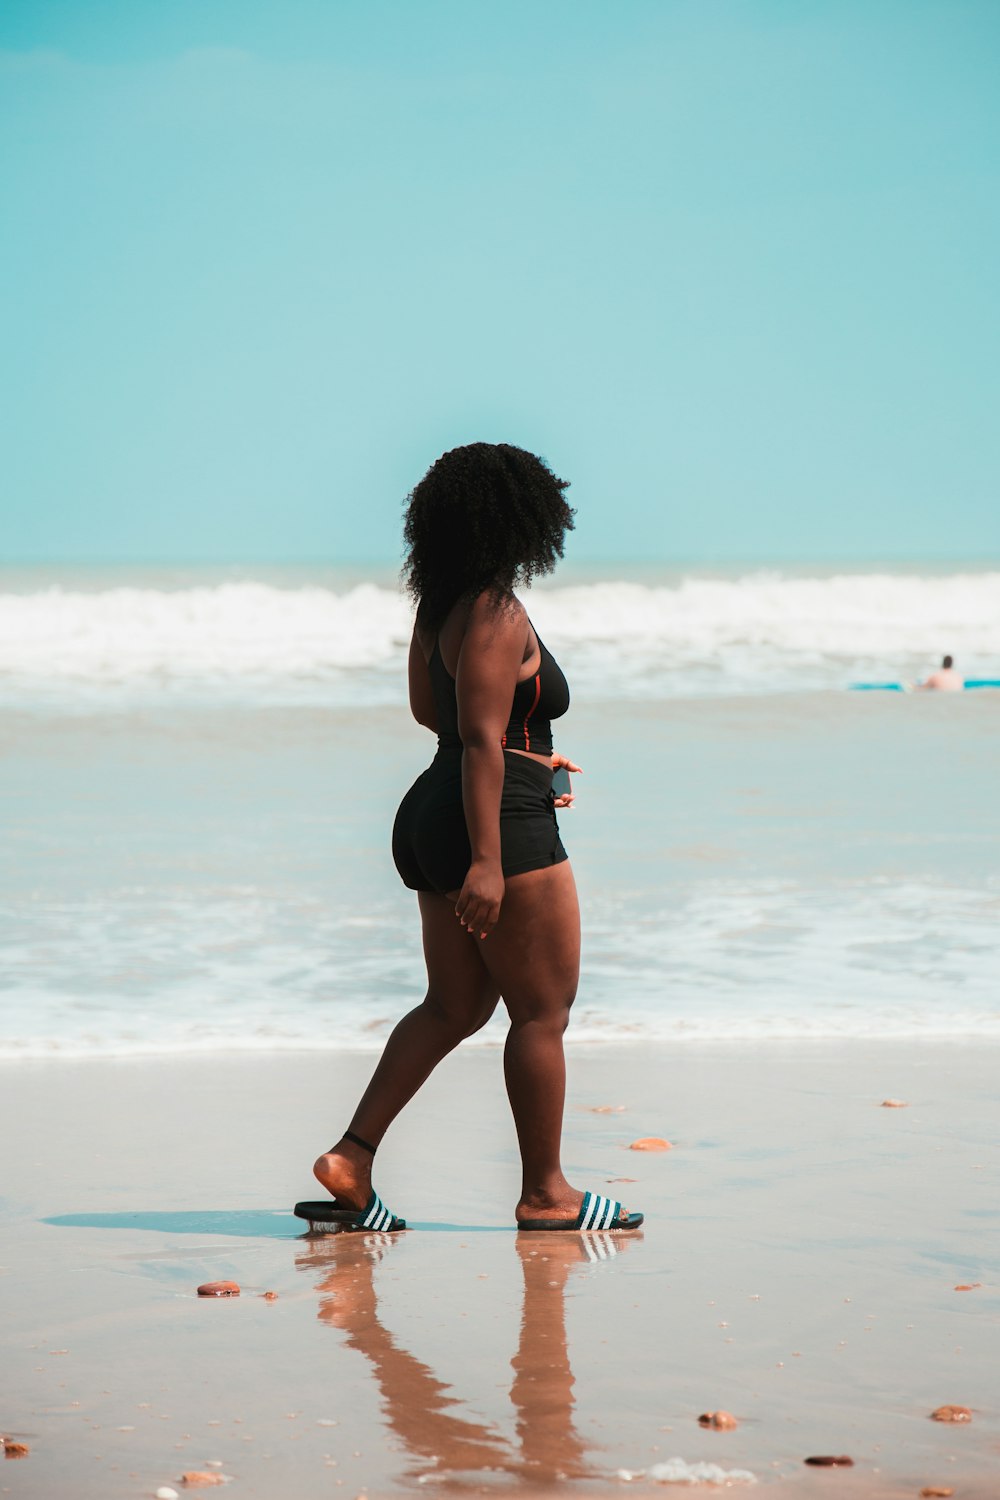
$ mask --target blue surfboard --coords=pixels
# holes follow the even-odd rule
[[[885,691],[906,693],[914,690],[914,685],[899,681],[897,682],[863,682],[850,684],[850,690],[857,691]],[[964,684],[965,690],[987,688],[1000,689],[1000,679],[967,679]]]

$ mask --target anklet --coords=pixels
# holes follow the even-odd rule
[[[366,1141],[352,1131],[348,1130],[343,1133],[343,1139],[348,1140],[373,1156],[376,1154],[377,1148]]]

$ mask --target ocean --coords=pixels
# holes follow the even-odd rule
[[[572,1042],[709,1039],[732,1043],[800,1038],[1000,1036],[999,691],[955,695],[851,693],[853,681],[922,678],[948,650],[968,677],[1000,677],[1000,572],[979,568],[669,570],[651,565],[567,570],[525,596],[534,623],[570,678],[574,705],[557,727],[557,744],[582,764],[575,808],[560,819],[584,906],[584,971],[570,1034]],[[0,865],[0,1057],[82,1056],[290,1049],[377,1048],[398,1016],[421,997],[423,976],[415,898],[399,884],[388,848],[397,801],[433,754],[433,739],[408,718],[404,669],[411,614],[390,569],[5,569],[0,576],[0,785],[6,833]],[[495,1045],[504,1034],[498,1018],[472,1044]]]

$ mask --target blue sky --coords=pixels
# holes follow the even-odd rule
[[[1000,6],[992,0],[737,0],[267,0],[5,0],[0,10],[0,201],[3,220],[0,557],[9,560],[298,561],[396,557],[402,497],[442,449],[474,439],[513,441],[543,453],[572,484],[575,558],[705,560],[1000,557],[1000,180]]]

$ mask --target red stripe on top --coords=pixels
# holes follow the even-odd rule
[[[525,741],[525,750],[530,752],[530,739],[528,729],[528,721],[538,704],[540,697],[540,673],[535,676],[535,693],[533,702],[525,717],[523,722]]]

